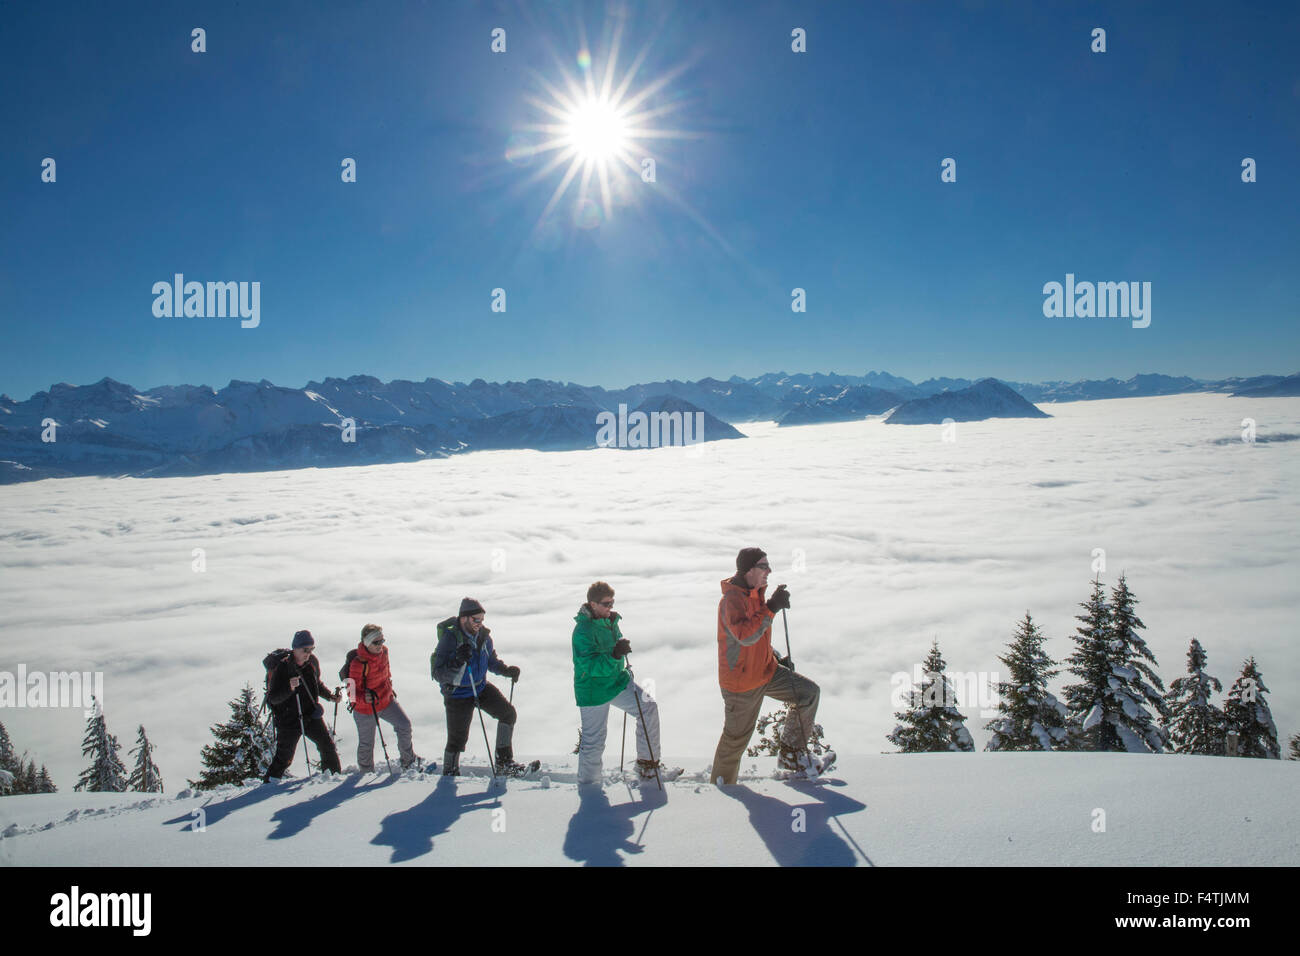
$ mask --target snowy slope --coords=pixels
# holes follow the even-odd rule
[[[0,830],[15,827],[0,843],[0,864],[7,865],[382,865],[776,865],[1300,865],[1300,833],[1293,810],[1300,804],[1300,764],[1264,760],[1108,754],[1010,754],[883,755],[847,758],[822,785],[750,778],[726,789],[686,777],[659,791],[610,781],[602,790],[575,786],[572,764],[556,763],[548,785],[541,781],[375,775],[308,779],[178,798],[76,793],[0,799]],[[190,829],[196,808],[203,808],[203,832]],[[1104,811],[1104,833],[1094,829],[1098,809]]]

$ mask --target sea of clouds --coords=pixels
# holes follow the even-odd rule
[[[791,592],[790,632],[796,664],[823,686],[821,720],[830,743],[845,754],[890,751],[892,674],[913,671],[935,637],[951,669],[991,672],[1026,609],[1044,629],[1054,659],[1069,654],[1077,604],[1088,595],[1097,548],[1105,549],[1105,585],[1126,571],[1165,684],[1184,673],[1188,639],[1198,637],[1226,691],[1248,654],[1257,657],[1282,739],[1300,729],[1300,657],[1293,642],[1300,599],[1299,442],[1264,439],[1300,433],[1300,398],[1247,399],[1198,394],[1042,406],[1053,418],[960,423],[951,442],[939,426],[899,426],[870,421],[779,429],[769,423],[742,425],[749,438],[684,448],[563,452],[497,451],[408,464],[185,478],[51,480],[0,487],[0,671],[103,671],[106,715],[125,752],[143,722],[171,792],[199,773],[198,751],[244,681],[261,688],[261,657],[303,627],[312,630],[326,674],[334,673],[368,621],[385,627],[399,699],[416,724],[416,750],[440,761],[445,731],[441,701],[428,673],[435,628],[469,594],[483,603],[501,658],[524,669],[515,693],[518,755],[568,752],[578,737],[570,648],[573,615],[596,578],[612,583],[639,678],[656,683],[666,759],[680,763],[710,759],[723,721],[717,683],[716,604],[739,547],[761,545]],[[81,768],[82,710],[1,709],[0,719],[66,791]],[[342,762],[354,761],[352,718],[339,713]],[[978,747],[988,738],[974,701],[964,708]],[[617,762],[619,725],[612,725],[605,763]],[[1256,420],[1257,442],[1241,442],[1243,418]]]

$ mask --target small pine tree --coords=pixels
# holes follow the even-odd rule
[[[25,794],[31,794],[38,793],[37,784],[38,772],[34,760],[28,760],[24,767],[18,782],[17,792]]]
[[[749,756],[779,756],[783,748],[785,722],[790,719],[795,719],[797,728],[798,715],[792,718],[789,705],[785,705],[773,714],[761,716],[756,727],[760,736],[758,742],[750,746],[746,751]],[[821,756],[830,750],[824,739],[824,731],[822,725],[814,723],[811,728],[804,728],[810,735],[808,749],[815,755]]]
[[[1210,692],[1222,692],[1221,681],[1203,672],[1207,662],[1207,655],[1197,640],[1192,638],[1187,656],[1189,676],[1173,681],[1165,697],[1168,716],[1164,724],[1175,753],[1223,756],[1224,752],[1224,714],[1210,702]]]
[[[93,714],[88,718],[86,734],[83,740],[83,756],[91,757],[91,765],[83,771],[74,789],[78,791],[101,792],[126,792],[126,771],[120,759],[120,745],[115,736],[108,733],[104,714],[97,700],[92,696]]]
[[[1008,669],[1010,681],[997,683],[999,716],[985,725],[992,735],[985,747],[985,751],[1048,751],[1069,749],[1070,739],[1066,709],[1047,688],[1048,681],[1058,673],[1054,661],[1042,651],[1044,639],[1027,610],[1024,620],[1019,623],[1008,653],[998,658]]]
[[[200,756],[204,768],[199,781],[189,781],[196,789],[211,789],[222,784],[239,784],[248,779],[264,777],[274,755],[274,745],[269,718],[263,719],[259,717],[252,686],[246,685],[236,698],[229,702],[231,717],[227,722],[215,725],[210,729],[217,741],[202,748]]]
[[[886,738],[904,753],[957,751],[973,752],[974,745],[968,730],[964,725],[965,717],[955,708],[956,698],[955,691],[944,672],[946,665],[940,654],[936,639],[924,663],[926,678],[920,688],[911,690],[907,710],[898,712],[894,715],[900,722]]]
[[[21,770],[21,765],[9,735],[3,723],[0,721],[0,769],[15,775]]]
[[[1121,574],[1111,593],[1111,627],[1110,631],[1112,674],[1121,680],[1116,695],[1121,707],[1116,728],[1128,752],[1148,752],[1161,753],[1170,750],[1168,738],[1160,723],[1169,718],[1163,695],[1166,688],[1153,668],[1159,664],[1138,631],[1146,628],[1133,610],[1139,602],[1128,587],[1125,575]]]
[[[1289,760],[1300,760],[1300,731],[1291,737],[1289,743]]]
[[[1080,682],[1063,688],[1071,722],[1083,750],[1163,753],[1168,747],[1168,739],[1147,708],[1151,706],[1162,719],[1167,717],[1161,681],[1146,661],[1157,663],[1138,631],[1146,627],[1133,610],[1137,603],[1122,574],[1116,587],[1112,589],[1112,601],[1108,604],[1098,578],[1094,580],[1092,596],[1080,605],[1086,613],[1075,617],[1081,623],[1075,634],[1076,650],[1067,659],[1069,672],[1080,678]]]
[[[1077,647],[1066,659],[1068,672],[1079,678],[1079,682],[1065,687],[1063,691],[1072,730],[1078,741],[1080,749],[1103,751],[1120,750],[1119,741],[1111,723],[1094,717],[1105,704],[1109,678],[1108,634],[1110,627],[1110,611],[1099,579],[1094,579],[1092,596],[1080,605],[1086,613],[1075,616],[1080,623],[1073,638]]]
[[[129,790],[148,793],[164,793],[163,782],[159,771],[153,760],[153,746],[148,740],[144,727],[139,725],[136,745],[129,753],[136,756],[136,761],[128,782]]]
[[[57,788],[44,765],[42,765],[37,775],[36,788],[36,793],[53,793],[57,792]]]
[[[1226,731],[1238,733],[1238,756],[1272,759],[1280,759],[1280,748],[1275,724],[1264,696],[1268,691],[1262,680],[1262,676],[1252,655],[1245,664],[1241,674],[1234,682],[1227,696],[1224,709]]]

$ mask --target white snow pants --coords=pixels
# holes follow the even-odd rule
[[[659,719],[655,700],[647,696],[639,686],[630,680],[628,686],[609,702],[600,705],[580,707],[581,721],[581,737],[579,757],[579,783],[600,783],[602,779],[602,758],[605,745],[609,711],[612,706],[630,715],[630,722],[636,725],[636,749],[638,759],[650,760],[652,749],[656,759],[660,759],[659,738]],[[638,712],[638,696],[640,700],[640,713],[644,715],[644,728]]]

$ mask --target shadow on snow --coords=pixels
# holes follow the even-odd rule
[[[853,813],[866,809],[865,803],[831,789],[833,783],[816,784],[793,781],[786,785],[811,799],[808,803],[793,804],[755,792],[740,784],[719,787],[718,792],[743,804],[748,812],[751,826],[760,836],[777,864],[781,866],[856,866],[858,854],[869,865],[874,865],[838,820],[838,815]],[[795,828],[795,809],[804,810],[802,831]]]
[[[635,854],[644,850],[641,840],[654,810],[667,804],[666,793],[657,789],[639,791],[641,798],[612,807],[603,788],[596,785],[579,785],[579,808],[570,820],[563,845],[563,853],[572,860],[583,861],[585,866],[624,866],[624,861],[620,853]],[[635,840],[630,839],[635,829],[633,818],[644,813],[646,818]]]
[[[432,852],[434,836],[447,832],[464,813],[498,806],[499,789],[490,786],[486,792],[460,794],[457,789],[456,777],[441,776],[433,790],[422,802],[408,809],[391,813],[381,821],[380,831],[370,842],[375,845],[392,847],[389,863],[405,862]]]

